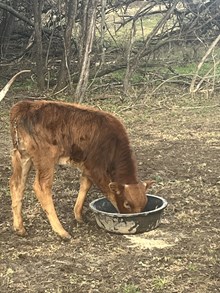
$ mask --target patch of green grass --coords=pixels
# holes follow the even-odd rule
[[[177,66],[175,69],[176,72],[181,75],[191,75],[195,73],[197,66],[197,64],[195,63],[191,63],[189,64],[185,64],[182,66]]]
[[[115,13],[111,13],[106,20],[106,21],[110,34],[106,34],[106,41],[113,44],[114,42],[112,38],[112,36],[117,40],[117,44],[125,45],[128,40],[129,40],[131,31],[132,21],[131,21],[125,25],[120,25],[125,21],[127,21],[127,17],[123,18],[123,13],[121,13],[119,17],[119,15]],[[151,32],[161,18],[163,16],[159,14],[158,15],[154,15],[141,18],[138,18],[136,22],[135,23],[135,40],[143,39],[147,37]],[[134,17],[136,14],[139,8],[138,7],[134,8],[134,7],[127,10],[126,15],[129,15]]]
[[[156,182],[158,184],[163,182],[164,181],[162,177],[158,174],[155,174],[155,176],[153,178]]]
[[[197,71],[198,63],[194,62],[196,63],[191,63],[185,64],[182,66],[177,66],[175,69],[176,72],[183,75],[192,75]],[[209,70],[213,68],[213,62],[209,61],[211,62],[208,62],[204,63],[198,73],[201,76],[205,76],[209,71]],[[220,76],[220,70],[219,66],[217,66],[215,74],[218,76]],[[210,74],[212,74],[211,72]]]
[[[145,76],[138,72],[134,72],[136,73],[132,74],[131,81],[133,83],[139,83],[145,81]]]
[[[154,288],[157,290],[161,290],[165,289],[165,288],[169,281],[168,282],[167,278],[163,277],[165,278],[162,278],[158,276],[159,277],[154,278],[153,283]]]
[[[123,82],[125,75],[125,69],[121,69],[123,70],[119,70],[113,73],[111,73],[111,79],[117,82],[119,82],[123,83]],[[145,80],[145,79],[144,75],[138,72],[134,72],[136,73],[133,73],[130,79],[131,83],[139,83]]]
[[[190,272],[197,271],[198,269],[196,264],[190,263],[188,266],[188,268]]]
[[[16,91],[31,91],[35,89],[36,91],[37,85],[37,84],[33,82],[30,78],[29,78],[26,79],[21,81],[16,81],[13,85],[13,90]]]
[[[138,287],[139,286],[137,286],[133,284],[127,284],[125,285],[120,287],[119,293],[142,293]]]
[[[114,71],[116,72],[111,73],[111,79],[117,82],[122,82],[124,78],[125,70],[121,69],[123,70]]]

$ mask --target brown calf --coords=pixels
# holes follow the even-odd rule
[[[33,187],[43,209],[46,213],[53,230],[63,238],[70,238],[68,232],[64,230],[57,216],[52,199],[52,187],[55,164],[67,164],[79,168],[82,173],[80,180],[80,188],[74,209],[75,219],[82,222],[82,210],[86,195],[93,183],[97,185],[100,189],[118,210],[123,213],[133,213],[142,211],[146,204],[146,190],[152,183],[151,181],[143,182],[138,182],[136,168],[136,164],[125,129],[119,120],[111,114],[88,107],[63,102],[41,101],[24,100],[14,105],[11,110],[10,117],[12,139],[14,148],[12,156],[13,173],[10,180],[14,226],[15,231],[21,235],[25,234],[21,212],[23,195],[28,174],[32,165],[36,171],[35,183]]]

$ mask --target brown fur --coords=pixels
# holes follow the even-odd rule
[[[62,102],[36,101],[26,100],[17,103],[12,107],[10,115],[11,132],[14,149],[12,156],[13,173],[10,182],[14,223],[14,228],[19,234],[24,235],[25,231],[21,214],[21,204],[27,176],[33,164],[36,171],[34,186],[35,193],[47,215],[54,231],[64,238],[70,238],[69,234],[64,230],[57,216],[53,203],[51,190],[53,181],[54,169],[56,164],[67,164],[78,167],[82,172],[79,192],[74,209],[75,218],[82,222],[82,208],[87,193],[93,183],[97,185],[119,211],[125,213],[140,212],[146,204],[146,190],[152,183],[151,181],[144,183],[138,181],[137,177],[136,162],[130,146],[128,137],[122,123],[111,114],[88,107]]]

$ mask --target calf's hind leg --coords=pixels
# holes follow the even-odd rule
[[[83,222],[82,215],[82,211],[84,202],[86,198],[86,196],[88,192],[92,185],[92,181],[85,175],[82,174],[80,178],[80,189],[77,198],[74,208],[74,212],[75,218],[78,222]]]
[[[10,179],[10,190],[12,202],[13,222],[13,226],[16,233],[22,236],[26,234],[26,231],[23,225],[22,212],[22,201],[28,174],[32,165],[32,161],[30,157],[26,154],[23,154],[19,152],[19,151],[15,149],[12,154],[12,165],[13,171],[12,175]]]
[[[72,237],[67,233],[69,232],[65,231],[60,222],[57,216],[54,205],[52,197],[52,187],[54,171],[54,165],[50,166],[52,167],[47,167],[42,165],[37,167],[36,175],[34,185],[34,189],[37,197],[40,202],[42,207],[45,212],[52,227],[52,228],[61,238],[65,239],[69,239]],[[50,162],[47,166],[52,164]]]

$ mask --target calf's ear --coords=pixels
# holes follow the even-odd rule
[[[111,191],[112,192],[117,195],[120,195],[124,189],[124,185],[120,184],[119,184],[116,182],[111,182],[110,184],[109,182],[109,187]]]
[[[156,184],[156,181],[152,180],[148,180],[144,182],[143,182],[145,186],[146,190],[151,187],[155,182]]]

